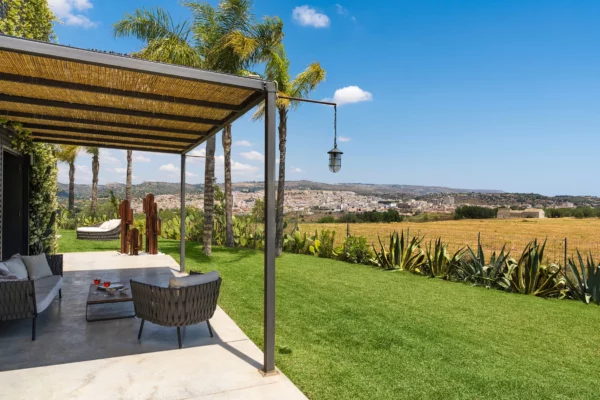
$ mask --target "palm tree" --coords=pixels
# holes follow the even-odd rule
[[[98,187],[99,163],[99,147],[86,147],[86,152],[92,156],[92,184],[91,207],[91,211],[94,216],[97,210],[98,196]]]
[[[204,194],[204,216],[203,239],[203,251],[205,255],[210,255],[212,251],[212,238],[213,222],[214,200],[214,181],[215,159],[214,159],[216,143],[216,139],[214,135],[206,141],[206,154],[205,171]]]
[[[278,95],[299,98],[307,98],[311,91],[324,81],[326,73],[317,61],[312,63],[292,80],[289,73],[289,62],[282,43],[270,52],[265,68],[265,79],[278,82]],[[281,255],[283,242],[283,220],[286,152],[287,126],[287,117],[290,109],[297,108],[300,102],[282,98],[278,98],[276,104],[279,116],[279,127],[278,125],[280,159],[276,206],[276,252],[277,256]],[[264,117],[264,102],[254,115],[254,120]]]
[[[267,18],[261,23],[255,23],[255,19],[251,11],[252,5],[251,1],[245,0],[222,0],[216,9],[207,3],[189,2],[184,4],[192,10],[194,17],[194,29],[197,48],[203,59],[203,67],[209,69],[221,72],[243,75],[249,75],[248,69],[251,65],[265,61],[271,49],[280,43],[283,37],[283,24],[279,18]],[[234,242],[232,221],[233,207],[231,159],[232,128],[230,124],[225,126],[222,135],[222,142],[224,154],[225,188],[226,238],[225,244],[228,247],[234,247]]]
[[[231,172],[231,148],[232,142],[231,129],[231,125],[226,125],[222,133],[222,142],[224,151],[225,177],[224,175],[225,197],[226,234],[225,247],[234,247],[234,239],[232,222],[233,206],[232,181]]]
[[[126,13],[123,19],[114,24],[114,36],[118,38],[133,37],[144,42],[146,46],[138,52],[133,53],[134,56],[150,60],[194,67],[202,67],[202,60],[199,54],[190,42],[193,35],[191,28],[187,23],[175,23],[169,13],[158,6],[155,10],[138,9],[132,14]]]
[[[127,150],[127,159],[126,180],[126,198],[130,203],[132,200],[132,152],[131,150]]]
[[[68,163],[69,167],[69,189],[68,210],[73,212],[74,206],[74,193],[75,171],[75,161],[79,151],[81,150],[80,146],[68,145],[57,145],[57,159],[63,162]]]

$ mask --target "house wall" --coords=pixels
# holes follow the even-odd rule
[[[4,184],[3,179],[5,171],[4,170],[4,155],[6,151],[13,151],[12,141],[10,133],[6,128],[0,126],[0,259],[2,260],[11,255],[5,255],[2,248],[3,242],[3,228],[4,190]],[[22,249],[22,254],[28,254],[28,234],[29,230],[28,217],[28,188],[29,166],[29,161],[24,161],[24,165],[26,169],[23,174],[25,181],[23,182],[24,198],[23,209],[24,221],[23,230],[24,228],[24,233]],[[29,156],[25,158],[29,160]],[[19,154],[17,151],[15,154]]]

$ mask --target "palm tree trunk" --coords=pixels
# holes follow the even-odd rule
[[[74,194],[75,172],[75,163],[76,162],[73,161],[69,162],[69,190],[68,209],[69,211],[73,211],[74,207]]]
[[[132,200],[132,152],[131,150],[127,150],[127,161],[126,182],[126,198],[130,203]]]
[[[92,174],[93,172],[92,187],[91,210],[94,216],[97,210],[98,196],[98,186],[99,164],[99,155],[95,153],[92,157]]]
[[[279,174],[277,193],[276,206],[276,257],[280,256],[282,252],[283,238],[283,222],[284,200],[285,178],[286,143],[287,133],[287,110],[284,108],[279,108],[279,149],[280,153]]]
[[[222,141],[224,152],[225,190],[225,202],[226,230],[226,234],[225,247],[234,247],[234,240],[232,223],[233,203],[232,187],[231,166],[231,148],[232,142],[231,125],[227,125],[224,129],[222,135]]]
[[[214,136],[207,140],[206,145],[205,179],[204,186],[204,216],[203,239],[203,251],[205,255],[210,255],[212,250],[213,213],[214,209],[214,181],[215,161],[214,156],[215,154],[216,140]]]

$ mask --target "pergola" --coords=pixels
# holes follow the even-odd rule
[[[264,360],[262,371],[266,374],[274,373],[275,319],[275,118],[276,84],[268,81],[149,61],[129,57],[0,35],[0,115],[19,123],[32,132],[33,141],[176,154],[181,155],[181,221],[185,220],[186,168],[186,154],[260,103],[265,100],[265,238],[264,261]],[[185,272],[185,224],[181,223],[180,269]]]

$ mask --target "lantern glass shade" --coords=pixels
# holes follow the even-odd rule
[[[333,149],[328,152],[329,156],[329,168],[331,172],[336,173],[341,169],[341,160],[343,152],[338,149],[335,146]]]

